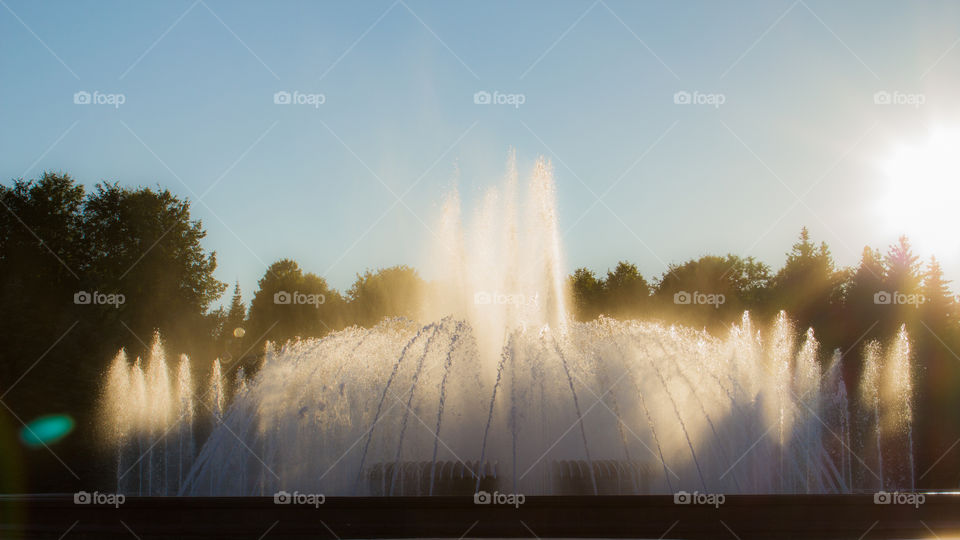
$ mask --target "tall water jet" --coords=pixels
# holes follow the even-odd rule
[[[114,447],[117,461],[117,493],[122,492],[124,488],[121,484],[124,471],[124,451],[135,425],[136,420],[133,416],[135,411],[130,410],[131,385],[128,362],[125,350],[121,349],[114,358],[109,367],[103,392],[103,406],[101,410],[107,443]]]
[[[146,435],[148,439],[147,459],[148,463],[148,480],[147,493],[152,494],[160,494],[166,492],[166,481],[164,465],[168,451],[167,444],[167,428],[171,418],[172,396],[165,356],[158,332],[154,337],[149,353],[145,382],[147,391],[146,402],[149,425]]]
[[[863,361],[864,365],[859,394],[861,408],[869,413],[863,417],[870,423],[861,424],[862,443],[865,448],[873,448],[876,457],[875,470],[869,467],[866,463],[862,463],[864,470],[876,479],[878,489],[884,489],[884,466],[882,436],[882,423],[880,394],[881,362],[881,353],[879,343],[872,341],[865,345]]]
[[[796,414],[797,425],[794,430],[793,453],[792,461],[806,465],[801,471],[807,493],[823,491],[823,485],[816,485],[823,480],[816,472],[822,467],[813,460],[803,460],[800,454],[805,452],[818,456],[823,452],[822,444],[821,421],[820,366],[818,362],[819,345],[814,336],[813,328],[809,328],[806,333],[804,341],[795,359],[792,393],[796,396],[796,401],[799,406]]]
[[[824,444],[830,457],[830,463],[839,464],[839,485],[842,491],[848,490],[853,484],[851,456],[851,432],[848,395],[843,373],[842,354],[836,349],[824,376],[823,392],[826,398],[824,402],[824,419],[832,436],[825,437]]]
[[[153,423],[150,416],[147,387],[144,373],[141,366],[141,361],[138,356],[131,369],[130,378],[130,406],[137,430],[135,434],[136,444],[135,448],[137,457],[134,465],[137,469],[137,495],[144,495],[143,489],[145,484],[144,469],[144,451],[148,449],[151,443],[145,433]],[[147,470],[149,475],[149,460],[148,461]],[[123,475],[129,474],[130,468]]]
[[[512,150],[508,158],[507,170],[501,185],[492,187],[483,195],[479,209],[465,222],[459,190],[451,189],[443,205],[437,241],[428,254],[437,284],[435,292],[424,299],[426,320],[437,320],[449,315],[469,322],[475,331],[487,381],[493,381],[501,348],[510,329],[521,327],[542,327],[546,324],[562,334],[567,320],[567,289],[560,245],[554,176],[549,162],[541,157],[535,162],[524,198],[519,197],[516,155]]]
[[[222,419],[224,414],[226,397],[225,392],[225,383],[219,358],[213,361],[207,394],[210,411],[215,423],[219,423]]]
[[[186,355],[181,355],[178,369],[177,382],[177,431],[176,490],[170,490],[175,493],[183,484],[188,467],[192,464],[194,452],[193,434],[194,402],[193,381],[189,359]]]
[[[772,347],[770,368],[775,392],[775,400],[778,439],[779,469],[778,479],[782,490],[793,482],[789,451],[790,438],[794,412],[792,405],[791,384],[791,367],[794,345],[794,330],[784,311],[780,311],[778,315],[771,335]]]
[[[893,459],[887,459],[887,466],[897,485],[914,487],[913,435],[912,431],[913,417],[912,401],[913,395],[911,364],[911,349],[905,326],[902,325],[892,343],[885,358],[882,390],[886,406],[882,420],[886,432],[892,434],[889,446]]]

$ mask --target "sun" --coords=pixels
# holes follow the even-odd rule
[[[938,130],[933,132],[924,140],[910,144],[900,144],[881,161],[881,169],[886,181],[880,209],[885,226],[897,234],[907,234],[915,245],[944,257],[950,257],[960,244],[960,141],[960,130]]]

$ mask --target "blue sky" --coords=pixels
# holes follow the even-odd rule
[[[902,145],[921,144],[932,131],[960,126],[960,5],[948,2],[616,2],[274,2],[36,2],[0,1],[0,180],[37,176],[44,170],[64,170],[89,187],[102,180],[167,187],[190,201],[209,234],[204,245],[218,254],[220,280],[240,282],[247,300],[268,263],[287,256],[344,290],[362,270],[403,263],[419,265],[444,193],[456,178],[466,206],[502,177],[509,147],[516,148],[523,173],[541,153],[553,159],[558,189],[560,225],[568,268],[587,266],[602,272],[623,258],[636,263],[648,278],[662,274],[666,265],[711,253],[753,255],[777,268],[803,224],[817,240],[827,240],[840,264],[856,264],[864,244],[885,248],[901,232],[910,233],[921,255],[937,254],[952,279],[960,279],[958,244],[950,238],[925,239],[926,231],[960,226],[957,216],[911,208],[895,219],[896,206],[881,203],[894,182],[879,166]],[[324,95],[320,106],[274,104],[277,91]],[[524,95],[521,106],[473,103],[477,91]],[[78,91],[124,95],[123,105],[73,103]],[[675,104],[676,92],[723,104]],[[876,103],[876,92],[888,92],[894,104]]]

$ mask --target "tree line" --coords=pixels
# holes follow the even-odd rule
[[[0,306],[4,330],[0,335],[0,433],[12,442],[24,421],[53,412],[68,413],[78,420],[76,433],[51,450],[18,450],[27,475],[0,475],[0,491],[66,491],[90,485],[89,478],[110,473],[99,469],[104,460],[96,460],[96,404],[101,378],[109,360],[121,346],[132,356],[143,356],[157,328],[171,349],[192,356],[197,381],[207,379],[210,359],[220,358],[226,370],[256,370],[266,341],[281,344],[290,339],[319,337],[351,325],[372,326],[387,316],[418,317],[421,294],[430,286],[412,267],[398,266],[362,273],[343,293],[287,258],[271,264],[259,281],[248,308],[237,283],[227,306],[213,308],[229,286],[215,278],[216,254],[203,249],[204,225],[191,217],[189,202],[162,188],[131,188],[105,182],[88,190],[64,173],[45,173],[35,180],[15,180],[0,192]],[[661,276],[649,280],[626,260],[602,275],[581,267],[568,278],[575,319],[588,321],[599,316],[634,317],[689,325],[721,334],[748,309],[757,322],[768,323],[781,310],[787,310],[801,332],[811,326],[825,350],[841,349],[847,381],[859,380],[860,347],[870,339],[888,339],[905,323],[914,343],[918,470],[922,485],[954,488],[960,480],[960,459],[946,454],[960,435],[960,356],[960,330],[957,307],[939,264],[933,256],[922,265],[905,236],[882,252],[867,246],[857,267],[838,267],[825,243],[815,243],[804,228],[778,271],[750,257],[712,255],[669,266]]]
[[[621,262],[602,278],[586,268],[576,269],[570,280],[577,319],[588,320],[601,315],[644,318],[705,328],[717,333],[725,332],[747,309],[755,322],[768,323],[782,310],[786,310],[801,332],[811,327],[825,352],[839,349],[849,395],[855,395],[862,371],[862,347],[871,340],[889,342],[902,324],[906,326],[912,347],[914,401],[913,406],[917,485],[927,487],[957,487],[960,483],[960,356],[960,311],[939,263],[934,256],[922,264],[904,235],[884,251],[865,246],[858,266],[841,268],[834,261],[826,242],[814,243],[804,227],[778,272],[748,256],[705,256],[679,264],[671,264],[659,278],[649,283],[631,262]],[[860,414],[856,401],[852,405],[854,415]]]

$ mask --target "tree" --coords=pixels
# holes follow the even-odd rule
[[[219,321],[217,334],[218,338],[218,350],[221,351],[220,356],[227,361],[240,358],[246,351],[242,347],[247,313],[242,297],[238,280],[235,285],[229,309],[224,313],[220,310],[221,321]]]
[[[258,352],[263,342],[268,340],[280,345],[295,337],[305,338],[322,336],[335,329],[342,327],[342,317],[343,301],[339,294],[328,286],[324,279],[311,273],[304,273],[295,260],[283,259],[272,264],[258,283],[258,289],[252,299],[244,343],[244,349]]]
[[[886,326],[879,324],[882,314],[878,308],[876,295],[884,293],[884,279],[885,271],[880,251],[865,245],[860,262],[856,269],[849,274],[844,287],[844,315],[841,327],[844,332],[844,341],[851,344],[859,341],[865,343],[871,338],[880,339],[880,330]],[[856,359],[857,355],[847,355],[848,360]]]
[[[956,306],[939,262],[932,256],[922,277],[921,293],[923,297],[919,316],[920,324],[913,327],[911,336],[914,340],[917,384],[917,431],[923,438],[918,455],[918,469],[934,473],[933,477],[958,478],[960,470],[956,460],[941,459],[953,446],[960,435],[960,397],[956,390],[960,382],[960,369],[954,351],[960,350],[960,329],[957,325]]]
[[[573,300],[574,311],[577,319],[583,321],[595,319],[601,312],[604,281],[597,279],[593,271],[586,268],[578,268],[569,279]]]
[[[133,356],[141,355],[158,327],[171,347],[190,353],[211,348],[213,317],[205,312],[226,286],[214,279],[215,255],[204,251],[200,243],[205,235],[200,222],[190,219],[189,204],[164,190],[122,188],[116,184],[101,184],[90,194],[67,174],[45,173],[38,180],[15,180],[10,187],[0,185],[0,310],[7,315],[0,338],[0,378],[11,382],[4,399],[24,420],[53,412],[69,412],[80,426],[93,426],[100,380],[109,360],[121,345]],[[79,486],[65,484],[50,455],[29,454],[30,491],[65,491]],[[95,479],[96,438],[72,436],[64,440],[55,451],[68,462],[90,462],[89,468],[77,469],[86,485]]]
[[[884,314],[884,333],[893,332],[901,324],[905,323],[912,327],[919,314],[917,303],[900,303],[900,299],[915,297],[921,293],[921,281],[919,257],[913,254],[911,244],[906,236],[899,236],[897,243],[890,245],[884,260],[884,292],[890,296],[891,302],[885,305]]]
[[[743,258],[732,254],[728,254],[724,263],[729,268],[726,273],[734,291],[745,309],[755,310],[766,304],[771,277],[769,266],[756,260],[752,257]]]
[[[227,286],[213,276],[217,265],[215,253],[207,253],[200,244],[206,234],[200,221],[191,219],[189,202],[180,199],[167,190],[143,188],[132,189],[102,182],[84,203],[83,226],[89,252],[89,266],[85,279],[89,289],[123,294],[127,302],[110,314],[112,322],[122,321],[129,329],[122,344],[133,349],[139,348],[142,342],[148,342],[154,330],[160,329],[167,341],[178,346],[179,350],[191,351],[198,334],[212,338],[214,330],[204,316],[211,303],[221,295]]]
[[[69,175],[45,172],[38,180],[15,180],[11,187],[0,186],[0,310],[5,315],[0,340],[0,376],[8,384],[6,400],[16,404],[19,415],[38,414],[47,407],[62,407],[66,410],[75,410],[83,389],[89,390],[89,385],[64,384],[54,396],[41,395],[35,385],[45,380],[47,384],[68,383],[72,377],[93,380],[99,367],[89,357],[103,347],[89,339],[98,330],[95,317],[83,317],[93,311],[74,304],[74,294],[81,290],[81,279],[87,266],[81,214],[85,192]],[[45,356],[45,361],[32,366],[37,359]],[[66,351],[80,354],[62,354]],[[20,378],[29,371],[29,377]]]
[[[229,309],[226,316],[226,330],[232,334],[234,330],[242,327],[246,319],[246,308],[242,300],[242,296],[238,280],[235,285],[234,291]]]
[[[953,297],[948,285],[950,281],[944,278],[943,271],[939,262],[935,256],[931,256],[926,272],[923,274],[921,291],[923,302],[921,309],[922,319],[926,325],[935,331],[953,329],[956,325],[956,309]]]
[[[914,294],[918,292],[921,285],[919,257],[913,254],[911,244],[906,236],[900,236],[895,244],[890,245],[884,260],[885,268],[885,284],[890,292],[897,291],[903,294]]]
[[[423,295],[426,285],[415,270],[407,266],[400,265],[378,270],[377,272],[367,271],[363,274],[359,275],[347,293],[350,317],[352,323],[364,326],[373,326],[385,317],[404,317],[415,319],[419,316]]]
[[[75,321],[71,308],[73,294],[80,289],[80,279],[87,265],[81,213],[85,190],[66,174],[44,173],[39,180],[16,181],[11,188],[0,186],[0,268],[0,301],[6,313],[19,315],[8,322],[14,326],[5,326],[3,334],[19,341],[38,339],[38,344],[45,347],[51,342],[44,340],[51,327],[59,327],[58,322]]]
[[[772,307],[777,310],[784,309],[797,321],[800,328],[814,327],[815,333],[828,345],[836,341],[834,318],[842,304],[843,274],[836,271],[829,247],[822,241],[818,246],[812,242],[808,230],[803,226],[798,241],[787,254],[785,265],[773,278],[771,285]]]
[[[608,270],[606,278],[602,283],[602,303],[604,312],[615,317],[626,317],[635,316],[642,311],[649,305],[650,287],[635,265],[621,260],[613,271]]]
[[[57,281],[74,279],[84,264],[84,250],[81,212],[85,191],[69,175],[45,172],[39,180],[25,181],[21,179],[14,182],[12,187],[0,186],[0,199],[4,211],[0,213],[0,271],[10,274],[29,267],[31,275],[37,270],[44,270],[48,275],[39,276],[42,280],[56,279]]]
[[[725,256],[706,256],[678,265],[670,265],[657,284],[655,294],[661,306],[661,311],[668,319],[677,320],[693,325],[720,328],[738,319],[745,309],[756,309],[761,307],[770,277],[768,267],[749,257],[745,259],[734,255]]]

